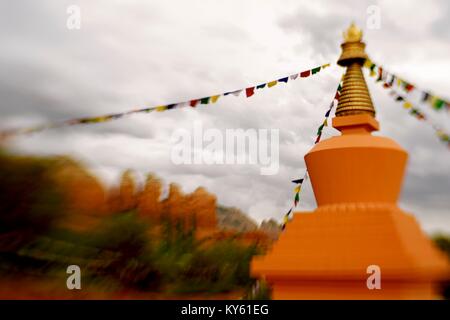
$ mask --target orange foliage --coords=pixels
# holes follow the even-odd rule
[[[128,170],[123,173],[119,187],[120,188],[114,189],[110,192],[109,203],[110,211],[115,212],[121,212],[131,210],[135,208],[137,203],[136,186],[132,172]]]
[[[159,222],[161,220],[161,216],[163,208],[162,204],[160,201],[162,190],[162,186],[161,182],[158,178],[151,174],[149,174],[143,191],[139,194],[138,199],[138,212],[141,217],[150,219],[151,221],[155,221]]]

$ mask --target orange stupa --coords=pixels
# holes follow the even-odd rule
[[[361,30],[352,24],[345,34],[345,38],[338,64],[346,68],[341,95],[332,126],[340,131],[341,135],[327,139],[315,145],[305,157],[306,163],[318,208],[312,212],[297,212],[269,253],[252,261],[251,272],[253,276],[264,279],[271,285],[273,299],[429,299],[438,298],[436,285],[439,280],[447,276],[448,262],[421,230],[419,225],[413,216],[401,210],[397,205],[407,159],[407,152],[391,139],[370,134],[379,129],[372,101],[361,69],[366,57]],[[376,287],[370,284],[373,276],[377,276],[379,281]]]

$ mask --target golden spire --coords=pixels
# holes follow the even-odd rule
[[[369,114],[374,117],[375,115],[375,111],[361,68],[367,58],[365,51],[365,45],[362,41],[362,32],[353,22],[344,34],[344,43],[341,44],[342,52],[338,62],[339,65],[347,67],[343,82],[341,94],[336,112],[337,117],[349,115],[362,114]]]

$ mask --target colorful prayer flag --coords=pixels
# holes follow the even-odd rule
[[[211,101],[212,103],[216,103],[220,96],[221,95],[215,95],[211,97]]]
[[[321,124],[318,129],[317,131],[317,135],[320,135],[321,134],[324,127],[324,124]]]
[[[290,76],[290,79],[293,80],[297,79],[298,75],[299,74],[294,74]]]
[[[412,108],[412,104],[410,102],[406,101],[403,105],[403,106],[405,109],[409,109]]]
[[[322,67],[315,67],[317,68],[313,68],[311,71],[312,74],[316,74],[316,73],[320,72],[321,68]]]
[[[248,87],[250,88],[246,88],[246,95],[247,97],[251,97],[254,93],[254,89],[256,88],[252,87]]]
[[[340,98],[340,93],[338,92],[336,92],[335,97],[334,99],[339,100]]]
[[[316,144],[320,141],[321,135],[321,131],[320,133],[317,137],[315,141],[315,145]]]
[[[414,86],[408,83],[406,83],[405,88],[406,91],[409,92],[413,90],[414,88]]]
[[[210,97],[203,97],[205,98],[201,98],[200,101],[201,104],[208,104],[210,99]]]
[[[310,76],[310,72],[312,71],[308,70],[306,71],[304,71],[300,73],[300,77],[306,78],[306,77]]]
[[[267,84],[269,88],[270,88],[276,85],[277,84],[277,80],[273,81],[272,81],[268,83]]]
[[[303,178],[300,179],[292,180],[293,183],[298,184],[304,183],[303,182],[304,179]]]
[[[294,200],[294,204],[296,207],[299,201],[299,194],[298,192],[295,196]]]
[[[376,66],[373,62],[372,65],[370,67],[370,76],[372,77],[376,75],[375,68]]]
[[[433,108],[437,110],[441,109],[444,105],[444,101],[440,99],[436,99],[436,100],[433,105]]]
[[[198,101],[198,99],[195,99],[190,101],[190,105],[191,107],[195,107],[197,105]]]
[[[278,82],[283,82],[287,83],[289,78],[287,77],[282,78],[278,79]]]
[[[258,89],[263,89],[266,85],[266,83],[262,84],[261,84],[256,87]]]
[[[376,81],[381,81],[383,78],[383,68],[380,66],[378,69],[378,77]]]

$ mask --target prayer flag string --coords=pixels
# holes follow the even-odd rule
[[[85,117],[73,119],[36,126],[31,127],[7,130],[0,131],[0,138],[5,138],[16,135],[34,133],[49,129],[84,124],[102,123],[119,119],[127,115],[138,113],[147,113],[155,111],[162,112],[169,110],[177,109],[190,106],[194,108],[200,105],[206,105],[216,103],[221,96],[233,95],[237,97],[243,92],[245,92],[245,96],[248,98],[256,94],[257,90],[273,87],[279,83],[287,83],[296,79],[308,77],[312,74],[316,74],[330,66],[330,64],[329,63],[304,71],[298,72],[294,74],[264,83],[257,85],[224,93],[189,100],[182,102],[151,107],[139,108],[120,113],[116,113],[93,117]]]
[[[308,180],[308,174],[307,169],[302,177],[291,181],[295,184],[294,193],[294,203],[288,211],[283,217],[281,228],[283,230],[285,229],[287,224],[290,220],[292,215],[293,210],[297,207],[300,201],[300,194],[304,181]],[[316,133],[316,138],[314,144],[316,144],[320,142],[322,135],[323,128],[328,125],[328,120],[330,116],[332,110],[334,106],[338,103],[340,96],[342,86],[341,84],[343,80],[343,75],[337,88],[333,99],[329,106],[329,107],[325,114],[325,118],[323,122],[319,126]]]
[[[417,86],[401,78],[394,74],[389,72],[383,67],[376,64],[372,61],[367,58],[363,66],[370,70],[370,77],[376,77],[376,82],[382,82],[385,88],[390,88],[395,85],[403,90],[407,94],[417,91],[420,95],[421,102],[426,103],[434,110],[438,111],[445,110],[450,111],[450,102],[427,91],[419,89]]]
[[[397,88],[401,88],[408,92],[409,92],[415,88],[414,86],[400,79],[393,74],[387,73],[382,67],[378,67],[378,75],[376,81],[377,82],[382,84],[383,88],[390,89],[389,95],[393,98],[395,102],[402,102],[403,108],[408,110],[409,114],[413,116],[420,121],[424,121],[430,124],[439,140],[445,144],[450,148],[450,136],[441,128],[435,124],[416,106],[412,102],[407,99],[405,95],[400,94],[394,89],[396,83]],[[373,62],[372,64],[369,59],[370,65],[369,69],[372,77],[374,77],[374,73],[371,71],[375,69]],[[440,107],[433,109],[439,110],[442,108]],[[438,98],[434,98],[440,101],[444,101]],[[430,94],[426,93],[428,95]]]

